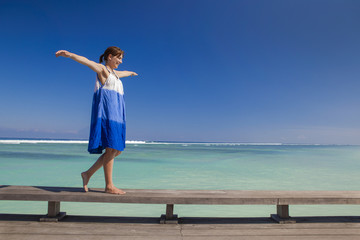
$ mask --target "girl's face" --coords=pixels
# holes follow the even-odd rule
[[[119,64],[123,63],[122,62],[123,55],[118,56],[114,56],[110,54],[108,58],[108,62],[107,62],[110,67],[114,69],[118,68]]]

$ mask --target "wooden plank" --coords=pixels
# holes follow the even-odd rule
[[[360,223],[352,224],[343,223],[329,224],[305,224],[289,225],[267,224],[198,224],[176,225],[142,224],[127,224],[92,222],[83,223],[75,222],[60,222],[56,224],[25,221],[0,221],[0,239],[34,239],[38,240],[59,239],[77,239],[81,240],[96,239],[138,239],[159,240],[166,239],[170,240],[177,239],[202,239],[206,240],[223,239],[260,239],[264,240],[275,239],[312,239],[316,240],[329,239],[343,239],[347,240],[360,239]]]
[[[102,189],[91,189],[91,191],[87,193],[78,190],[78,188],[68,188],[64,189],[60,188],[38,187],[32,187],[17,189],[11,186],[10,189],[4,188],[0,188],[0,200],[18,200],[41,201],[60,201],[83,202],[102,202],[125,203],[149,203],[166,204],[170,203],[175,204],[254,204],[276,204],[277,200],[276,198],[269,197],[267,198],[263,195],[259,195],[259,192],[245,194],[241,191],[233,191],[228,193],[227,191],[209,191],[187,190],[139,190],[127,189],[127,195],[120,195],[104,194]]]
[[[294,229],[294,231],[298,230],[311,229],[323,229],[325,232],[329,229],[360,229],[360,222],[352,223],[347,222],[343,222],[315,223],[289,224],[285,225],[274,224],[276,223],[265,222],[267,223],[252,223],[230,224],[209,224],[203,223],[199,224],[193,223],[195,224],[186,224],[180,225],[183,231],[191,229],[195,231],[196,230],[208,229],[211,225],[211,229],[222,229],[227,231],[230,230],[236,230],[243,229],[247,230],[252,229]]]
[[[55,240],[73,239],[80,240],[100,240],[98,239],[105,240],[145,240],[143,239],[150,240],[183,240],[183,238],[179,236],[146,236],[145,238],[142,236],[130,236],[108,235],[100,235],[102,236],[96,235],[70,235],[66,234],[60,235],[51,235],[51,237],[50,238],[48,234],[40,235],[26,235],[26,236],[19,234],[7,234],[3,235],[0,235],[0,236],[4,237],[1,239],[12,240],[18,240],[22,239],[31,240],[50,240],[48,239]],[[349,240],[347,239],[341,239],[344,240]]]
[[[250,194],[256,196],[262,197],[265,195],[273,197],[278,197],[283,198],[295,196],[296,197],[303,197],[308,196],[313,198],[316,197],[332,197],[341,195],[347,198],[355,197],[358,198],[360,197],[360,191],[281,191],[259,190],[168,190],[162,189],[158,190],[154,189],[129,189],[129,191],[135,191],[132,193],[148,194],[157,193],[174,194],[180,196],[185,193],[200,195],[198,194],[214,194],[221,195],[219,194],[234,195],[244,194],[246,195]],[[82,188],[66,187],[56,187],[34,186],[14,186],[0,185],[0,192],[4,193],[14,191],[19,192],[19,190],[24,191],[34,191],[38,192],[42,191],[51,192],[83,192]],[[98,191],[103,192],[103,189],[91,189],[95,191],[94,192]]]
[[[177,225],[141,224],[129,224],[107,223],[98,222],[92,223],[60,222],[56,224],[50,223],[46,223],[15,221],[10,222],[0,222],[0,239],[35,239],[39,240],[58,239],[137,239],[161,240],[162,239],[175,240],[181,239],[180,227]]]
[[[263,229],[265,228],[249,229],[237,229],[235,228],[229,229],[225,226],[220,227],[216,228],[210,228],[208,225],[208,228],[201,231],[198,229],[182,229],[183,236],[197,236],[201,235],[210,236],[234,236],[238,235],[253,236],[265,236],[273,234],[274,236],[279,235],[294,236],[298,235],[307,236],[336,235],[340,236],[351,235],[356,235],[360,238],[360,229],[346,229],[346,231],[343,229],[308,229],[304,228],[300,230],[300,229],[276,228],[271,228]],[[280,226],[286,226],[285,224]]]
[[[45,187],[23,186],[3,186],[0,186],[0,200],[14,200],[37,201],[58,201],[81,202],[98,202],[121,203],[136,203],[173,204],[210,204],[233,205],[279,205],[302,204],[360,204],[360,191],[262,191],[240,190],[166,190],[124,189],[128,194],[122,195],[103,194],[104,189],[92,189],[87,193],[83,192],[82,188]]]
[[[333,197],[327,197],[329,196],[323,197],[312,197],[308,196],[310,197],[298,197],[280,198],[279,200],[279,204],[282,205],[314,205],[325,204],[329,205],[336,204],[343,205],[341,204],[351,205],[355,205],[360,204],[360,199],[359,199],[352,197],[343,196]]]

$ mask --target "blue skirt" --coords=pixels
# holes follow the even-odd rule
[[[90,131],[88,150],[90,154],[101,154],[104,149],[109,148],[115,149],[121,151],[123,151],[125,147],[126,131],[126,126],[125,107],[124,96],[115,90],[111,90],[100,87],[94,92],[92,108]]]

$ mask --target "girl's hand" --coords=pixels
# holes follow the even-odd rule
[[[130,76],[138,76],[138,74],[134,72],[132,72]]]
[[[67,57],[67,58],[71,57],[72,54],[69,52],[65,50],[60,50],[55,53],[56,57],[62,56],[63,57]]]

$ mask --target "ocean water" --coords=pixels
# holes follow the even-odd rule
[[[128,144],[126,150],[115,160],[113,178],[115,185],[120,188],[145,189],[219,189],[242,190],[360,190],[360,146],[318,145],[253,144],[215,143],[157,143],[133,142]],[[87,154],[87,143],[82,141],[9,141],[0,140],[0,185],[64,186],[71,187],[82,187],[80,172],[87,170],[99,156]],[[158,217],[165,212],[165,205],[127,204],[92,203],[72,203],[62,202],[61,209],[71,215],[137,216]],[[175,213],[182,217],[266,217],[277,211],[275,206],[248,205],[244,206],[175,205]],[[345,216],[359,215],[360,207],[356,205],[294,206],[290,207],[290,216],[307,216],[315,214],[321,216]],[[46,214],[47,202],[0,201],[0,213]],[[89,188],[104,188],[104,176],[101,168],[92,178],[89,183]]]

